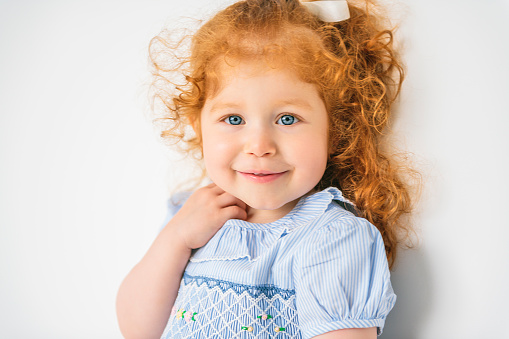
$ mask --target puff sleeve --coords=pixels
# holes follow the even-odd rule
[[[301,249],[295,274],[296,302],[298,317],[304,339],[340,329],[377,327],[379,335],[383,328],[386,317],[394,305],[396,300],[390,281],[390,275],[383,240],[378,230],[366,220],[349,215],[324,225],[316,231]]]

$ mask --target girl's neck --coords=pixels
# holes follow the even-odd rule
[[[255,209],[247,205],[247,217],[246,221],[253,223],[268,223],[273,222],[280,219],[289,213],[296,205],[299,199],[290,202],[283,206],[275,210],[269,210]]]
[[[288,203],[277,209],[273,210],[267,210],[257,209],[247,206],[247,217],[246,221],[253,223],[268,223],[273,222],[282,218],[292,211],[293,209],[301,199],[306,197],[316,192],[313,190],[303,196],[295,200]]]

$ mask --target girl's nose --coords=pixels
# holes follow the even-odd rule
[[[248,134],[244,144],[244,151],[245,153],[254,155],[258,157],[268,156],[272,155],[276,153],[276,144],[274,140],[269,131],[257,129]]]

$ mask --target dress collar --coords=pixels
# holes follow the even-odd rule
[[[295,207],[287,215],[282,218],[270,223],[253,223],[237,219],[230,219],[223,226],[209,241],[205,246],[197,250],[190,259],[191,262],[197,262],[215,260],[233,260],[243,258],[247,258],[252,261],[256,260],[264,251],[271,246],[284,234],[289,233],[307,224],[320,217],[329,207],[334,200],[347,204],[354,205],[344,197],[339,189],[334,187],[330,187],[326,189],[301,198]]]
[[[237,219],[231,219],[226,222],[224,226],[233,225],[249,229],[262,230],[278,228],[284,227],[288,231],[289,231],[305,224],[319,216],[329,207],[330,203],[334,200],[353,205],[350,201],[343,197],[342,192],[338,189],[334,187],[330,187],[321,191],[302,197],[294,208],[285,216],[273,222],[267,223],[253,223]]]

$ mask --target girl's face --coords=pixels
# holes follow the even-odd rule
[[[201,113],[201,129],[203,145],[203,154],[207,172],[212,181],[222,189],[248,204],[248,221],[257,222],[270,222],[278,219],[287,214],[296,204],[300,198],[310,192],[321,179],[325,171],[328,155],[328,116],[324,103],[314,85],[301,81],[293,72],[283,69],[260,68],[258,64],[243,63],[234,67],[223,65],[222,87],[216,95],[207,99]]]

